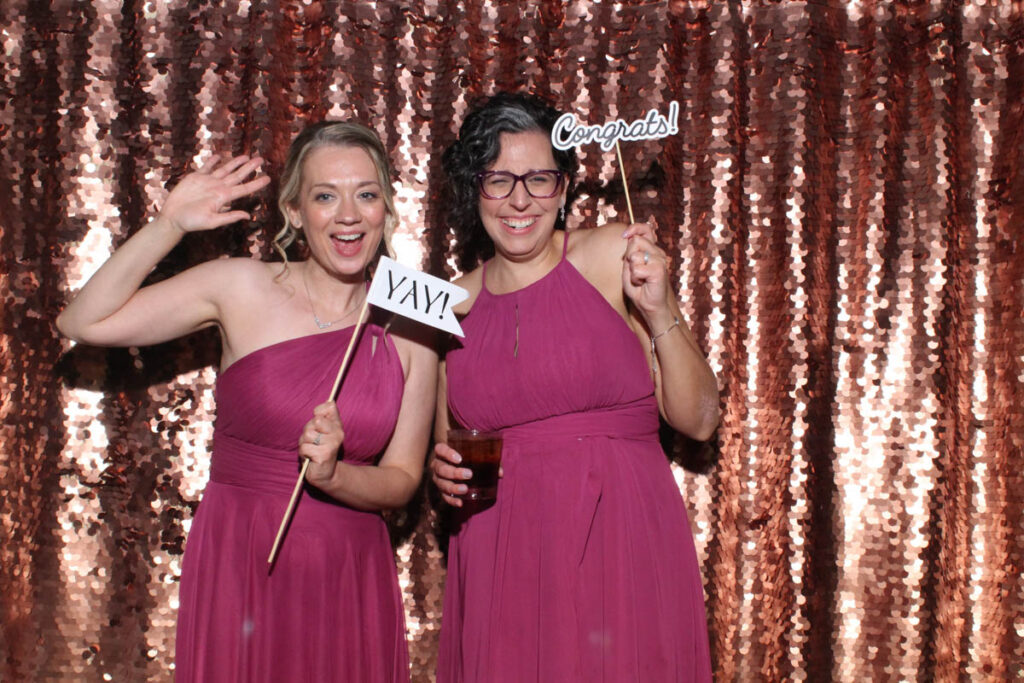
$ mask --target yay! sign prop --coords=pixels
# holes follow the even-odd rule
[[[452,310],[454,306],[468,298],[468,291],[444,280],[401,265],[388,257],[381,256],[368,293],[368,302],[373,305],[459,336],[465,336]]]

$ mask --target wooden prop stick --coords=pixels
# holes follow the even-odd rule
[[[298,501],[310,461],[307,457],[303,463],[289,502],[268,558],[268,566],[273,566],[279,547]],[[351,357],[355,345],[360,335],[369,303],[368,295],[361,308],[357,322],[330,394],[328,401],[335,401],[344,375]]]
[[[279,546],[292,515],[302,489],[304,478],[310,462],[307,457],[303,462],[298,478],[296,482],[287,508],[280,525],[273,545],[268,558],[268,565],[272,567],[274,563]]]
[[[620,149],[619,141],[616,139],[615,144],[616,152],[622,180],[624,187],[630,224],[632,224],[636,222],[634,218],[627,179]]]
[[[337,397],[343,377],[347,368],[350,358],[364,322],[369,305],[369,297],[368,294],[361,308],[355,329],[337,375],[328,400],[335,401]]]

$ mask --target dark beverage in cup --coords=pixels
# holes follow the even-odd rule
[[[462,456],[462,466],[472,470],[472,478],[466,482],[469,491],[461,497],[466,501],[477,503],[486,503],[496,500],[498,477],[502,448],[502,438],[500,433],[463,429],[453,429],[448,431],[448,445]]]

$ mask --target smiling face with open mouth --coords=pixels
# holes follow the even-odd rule
[[[502,199],[489,199],[481,193],[479,201],[480,218],[499,255],[513,261],[527,261],[545,254],[550,242],[559,209],[565,202],[566,188],[564,182],[552,197],[533,197],[524,183],[533,181],[515,180],[510,193]],[[557,168],[548,136],[540,131],[526,131],[517,133],[502,133],[500,137],[500,154],[487,171],[503,171],[520,176],[537,171]]]
[[[303,163],[301,188],[288,214],[292,224],[304,232],[313,259],[328,272],[344,277],[364,277],[365,269],[375,255],[383,235],[387,211],[376,168],[370,155],[360,147],[330,145],[314,149]]]

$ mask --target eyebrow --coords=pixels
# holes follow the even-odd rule
[[[556,168],[537,168],[531,169],[521,174],[516,174],[509,170],[503,169],[493,168],[481,171],[482,174],[487,173],[506,173],[514,175],[526,175],[530,173],[541,172],[547,172],[561,170]]]
[[[328,188],[333,189],[339,186],[332,182],[319,182],[313,184],[309,189]],[[375,180],[367,180],[359,183],[356,187],[357,190],[371,185],[380,187],[379,181]]]

